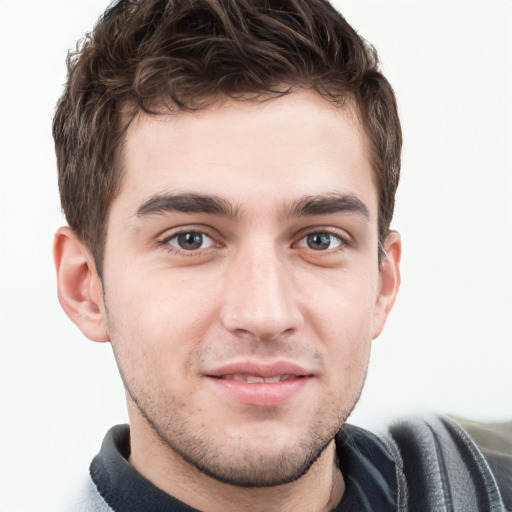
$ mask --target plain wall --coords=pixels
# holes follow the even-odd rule
[[[363,36],[377,46],[385,72],[396,90],[404,129],[403,172],[393,225],[403,237],[403,286],[383,336],[376,340],[365,390],[351,421],[363,425],[374,425],[403,414],[427,410],[448,412],[480,420],[512,418],[511,390],[512,328],[512,177],[512,0],[453,1],[339,0],[334,3]],[[51,252],[53,232],[65,222],[60,212],[51,126],[54,107],[65,79],[65,55],[108,4],[102,0],[0,0],[0,499],[0,511],[50,511],[76,478],[86,477],[89,462],[98,449],[104,434],[111,425],[127,421],[122,385],[108,344],[88,342],[67,318],[58,304]]]

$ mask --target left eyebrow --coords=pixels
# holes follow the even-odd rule
[[[355,213],[362,216],[366,220],[370,220],[370,215],[368,207],[356,196],[352,194],[325,194],[327,195],[310,196],[306,196],[294,202],[290,205],[286,207],[283,213],[285,217],[301,217],[325,215],[339,213]]]

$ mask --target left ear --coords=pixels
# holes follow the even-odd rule
[[[381,333],[384,327],[387,317],[393,306],[398,292],[401,280],[400,271],[401,247],[401,239],[399,233],[395,231],[391,231],[384,242],[385,255],[380,267],[379,276],[379,291],[376,304],[373,331],[373,339],[377,338]]]

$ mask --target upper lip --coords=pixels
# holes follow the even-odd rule
[[[228,375],[246,375],[264,378],[287,376],[310,376],[312,372],[295,363],[287,361],[277,361],[272,363],[268,363],[252,361],[246,361],[244,362],[234,362],[226,364],[205,372],[205,375],[211,377],[220,377]]]

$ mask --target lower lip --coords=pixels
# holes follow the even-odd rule
[[[242,404],[247,405],[263,407],[271,407],[285,404],[297,396],[304,388],[312,377],[300,377],[280,382],[266,383],[249,383],[241,381],[208,377],[209,381],[219,390],[235,399]]]

